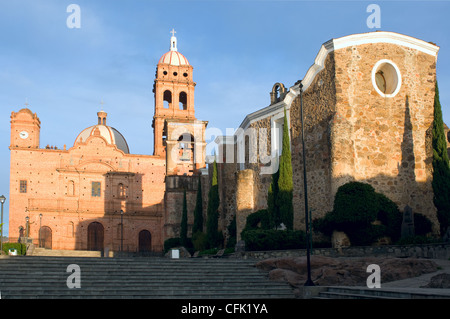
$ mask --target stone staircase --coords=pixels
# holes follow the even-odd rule
[[[376,288],[372,289],[365,287],[322,287],[316,296],[312,298],[317,299],[450,299],[450,291],[447,289],[428,289],[420,288],[416,289],[406,288],[388,288],[378,289]]]
[[[31,254],[33,256],[50,256],[71,257],[102,257],[101,255],[101,251],[97,251],[75,250],[54,250],[42,248],[34,248]]]
[[[265,273],[254,267],[255,261],[222,258],[214,259],[192,258],[187,259],[151,258],[121,258],[30,256],[2,256],[0,260],[0,291],[2,299],[24,298],[54,298],[58,299],[71,298],[164,298],[168,299],[223,298],[243,299],[268,298],[294,298],[294,292],[288,284],[270,281]],[[80,288],[68,288],[67,281],[72,272],[67,272],[67,267],[72,264],[80,266]]]

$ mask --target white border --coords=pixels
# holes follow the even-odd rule
[[[378,94],[379,94],[383,97],[388,97],[386,98],[394,97],[399,91],[401,87],[402,83],[402,77],[399,69],[396,64],[392,61],[388,59],[382,59],[377,62],[374,66],[372,70],[371,78],[373,87],[374,87]],[[376,83],[375,76],[379,66],[384,63],[385,63],[389,64],[393,66],[397,74],[398,80],[397,86],[393,93],[389,94],[384,94],[386,93],[381,92]]]

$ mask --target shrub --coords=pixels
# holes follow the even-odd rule
[[[251,251],[258,250],[269,250],[292,249],[299,249],[305,247],[305,235],[303,231],[284,230],[286,231],[272,230],[257,229],[255,230],[248,230],[242,233],[242,238],[245,242],[247,250]]]
[[[267,230],[272,228],[271,225],[271,218],[269,213],[268,210],[263,209],[248,215],[246,221],[246,225],[243,231],[243,232],[249,230],[263,229]]]
[[[419,213],[414,213],[414,232],[416,236],[424,236],[431,232],[432,232],[432,222],[425,216]]]
[[[326,235],[330,236],[334,230],[345,232],[353,245],[370,245],[379,238],[385,236],[389,236],[394,241],[398,239],[400,235],[402,216],[396,204],[384,195],[376,192],[372,186],[368,184],[357,182],[350,182],[341,186],[336,193],[333,211],[326,214],[324,218],[313,220],[313,229],[323,232]],[[383,225],[376,225],[372,224],[378,219]]]
[[[26,245],[22,243],[3,243],[3,250],[7,255],[10,249],[16,249],[18,255],[26,255]]]
[[[170,238],[164,241],[164,253],[166,253],[172,248],[176,247],[181,246],[181,238],[177,237],[175,238]]]
[[[228,232],[228,238],[226,248],[234,248],[236,244],[237,229],[236,220],[236,216],[234,216],[232,221],[230,223],[227,228]]]
[[[192,237],[192,241],[193,245],[195,251],[202,251],[206,249],[207,245],[207,237],[205,233],[199,231],[195,233],[194,233]]]

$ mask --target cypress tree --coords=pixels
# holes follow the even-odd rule
[[[187,241],[187,206],[186,193],[186,189],[184,189],[184,194],[182,212],[181,226],[180,235],[181,245],[186,247]]]
[[[432,185],[434,193],[434,204],[437,210],[437,217],[440,224],[440,230],[442,236],[450,225],[450,173],[449,160],[447,150],[447,145],[444,130],[444,125],[442,115],[442,111],[439,99],[439,92],[436,80],[434,106],[434,117],[432,133],[433,159],[433,178]]]
[[[278,205],[281,222],[284,223],[287,229],[293,229],[293,178],[290,147],[289,130],[286,113],[286,109],[284,109],[284,123],[283,128],[282,149],[282,153],[280,157],[279,166],[278,191],[278,195],[276,199],[276,204]]]
[[[268,192],[268,198],[267,202],[268,210],[270,218],[270,223],[272,227],[274,226],[278,227],[281,223],[281,219],[278,204],[277,206],[276,200],[278,196],[278,188],[279,170],[276,171],[276,172],[272,174],[272,179]]]
[[[218,221],[219,213],[218,215],[219,201],[220,201],[219,196],[218,184],[217,169],[217,164],[215,159],[213,165],[213,170],[211,186],[208,196],[207,219],[207,243],[210,248],[214,248],[217,246],[217,242],[219,237],[218,230]]]
[[[197,232],[202,232],[203,230],[203,207],[202,194],[201,179],[201,175],[199,175],[198,186],[196,201],[196,203],[194,213],[194,221],[192,233],[194,234]]]

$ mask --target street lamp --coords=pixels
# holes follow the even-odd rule
[[[3,195],[0,196],[1,210],[1,219],[0,224],[1,230],[0,247],[0,254],[2,254],[3,250],[3,216],[3,204],[5,203],[6,199],[7,198]]]
[[[307,281],[305,282],[305,286],[315,286],[311,278],[310,257],[310,237],[309,220],[308,213],[309,213],[307,193],[306,157],[306,153],[304,137],[304,127],[303,104],[303,85],[301,80],[299,85],[300,91],[300,108],[302,128],[302,148],[303,160],[304,194],[305,218],[306,238],[307,260]]]

